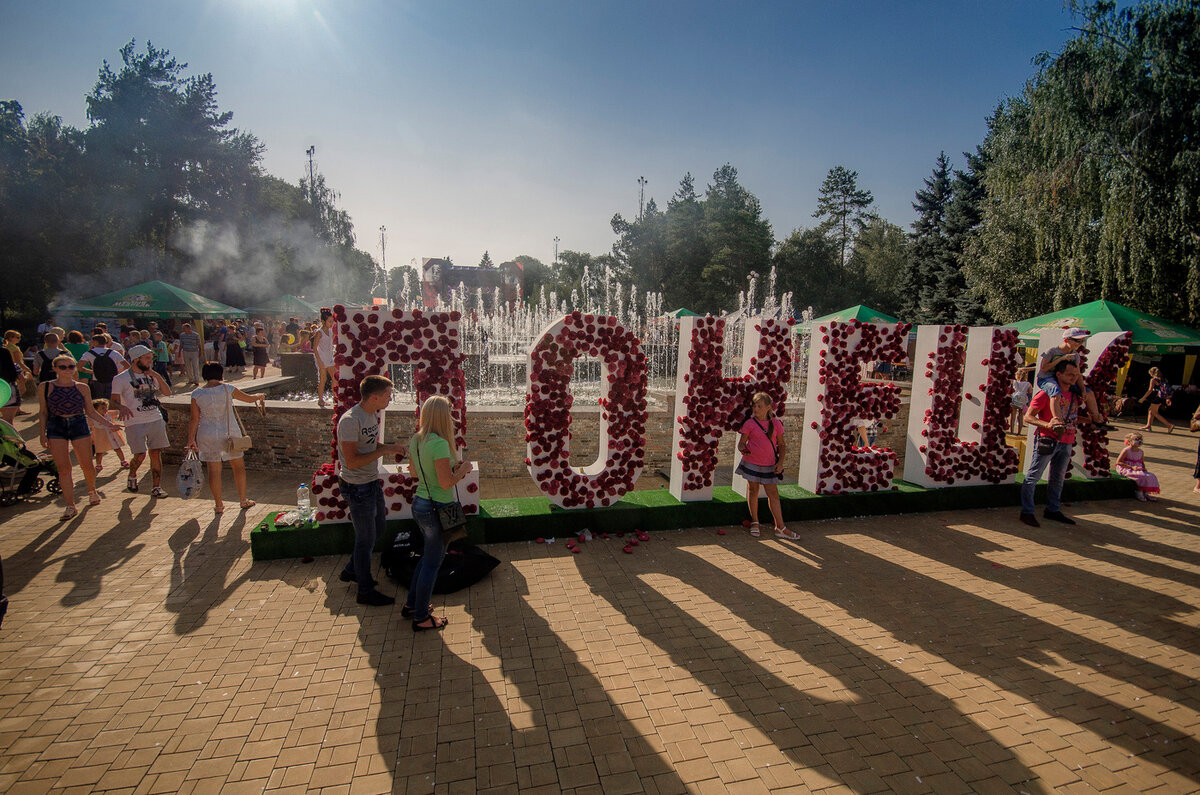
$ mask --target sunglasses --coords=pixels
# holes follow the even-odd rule
[[[76,369],[76,365],[72,364],[67,365],[63,365],[55,366],[55,369],[62,370],[72,370]]]

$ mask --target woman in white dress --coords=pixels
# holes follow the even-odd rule
[[[201,461],[206,463],[208,483],[215,502],[214,513],[221,514],[224,509],[222,495],[222,462],[228,461],[232,469],[241,509],[246,510],[256,504],[247,498],[246,479],[242,452],[229,452],[225,441],[232,436],[241,436],[242,432],[233,411],[233,399],[248,403],[265,403],[265,395],[250,395],[222,381],[224,370],[219,363],[210,361],[204,364],[201,371],[205,384],[191,392],[191,410],[188,434],[188,449],[197,451]]]
[[[329,379],[332,392],[336,375],[334,360],[334,328],[335,322],[332,311],[328,308],[321,308],[320,313],[321,324],[319,328],[314,335],[313,348],[318,374],[318,387],[317,391],[319,407],[325,408],[324,395],[326,380]]]

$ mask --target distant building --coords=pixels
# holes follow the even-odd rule
[[[505,262],[494,268],[456,265],[444,258],[424,258],[422,262],[421,275],[423,299],[425,306],[431,308],[446,300],[450,292],[461,284],[472,294],[480,288],[489,301],[494,289],[498,287],[503,301],[510,304],[520,301],[523,296],[523,265],[514,261]]]

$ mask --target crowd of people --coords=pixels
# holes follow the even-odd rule
[[[245,438],[233,410],[234,400],[263,406],[264,396],[249,394],[224,381],[226,375],[240,376],[249,360],[259,378],[272,358],[292,349],[313,353],[323,406],[325,383],[333,378],[333,313],[322,309],[320,320],[303,326],[294,318],[279,324],[216,321],[204,331],[207,342],[185,322],[177,333],[166,332],[151,321],[146,329],[122,328],[115,339],[102,322],[93,327],[89,343],[79,331],[46,328],[39,347],[22,356],[18,331],[5,332],[0,375],[15,386],[3,416],[10,423],[21,406],[21,381],[35,380],[41,443],[55,461],[64,503],[63,521],[78,515],[71,452],[83,473],[89,505],[98,505],[103,497],[95,482],[106,452],[114,451],[122,468],[127,469],[126,491],[139,492],[139,470],[148,458],[152,498],[162,498],[162,451],[169,446],[165,413],[158,398],[172,394],[172,372],[183,377],[192,387],[186,447],[205,465],[216,514],[223,513],[222,468],[230,464],[241,510],[251,508],[239,438]],[[390,455],[409,459],[409,471],[418,483],[412,511],[425,543],[402,613],[417,631],[442,629],[447,619],[433,615],[428,601],[448,544],[440,512],[458,501],[452,488],[472,470],[455,445],[455,430],[448,400],[436,395],[421,405],[418,432],[405,444],[380,442],[379,413],[390,403],[393,385],[386,377],[371,374],[360,385],[360,402],[342,414],[337,426],[340,490],[347,503],[355,535],[354,550],[340,578],[356,584],[360,604],[383,607],[395,599],[378,591],[371,573],[371,554],[386,519],[381,458]],[[1017,375],[1021,384],[1033,380],[1037,388],[1014,389],[1013,408],[1021,412],[1018,423],[1035,428],[1033,456],[1020,488],[1021,522],[1039,527],[1034,510],[1035,487],[1048,469],[1045,519],[1075,525],[1061,510],[1061,494],[1080,421],[1112,430],[1080,376],[1080,351],[1089,334],[1080,328],[1065,330],[1062,342]],[[778,491],[788,448],[783,427],[768,393],[754,394],[748,418],[740,429],[738,474],[747,480],[750,535],[760,537],[758,492],[765,488],[775,537],[794,540],[800,537],[784,525]],[[1155,500],[1159,490],[1157,478],[1145,468],[1142,433],[1130,433],[1116,463],[1117,472],[1136,481],[1138,499]],[[1156,367],[1146,397],[1151,400],[1147,429],[1157,419],[1172,428],[1156,411],[1171,395]],[[858,422],[853,442],[874,445],[871,423]],[[1200,432],[1200,412],[1192,417],[1192,430]],[[1198,451],[1196,489],[1200,492],[1200,455]]]
[[[111,330],[106,322],[97,322],[87,337],[79,330],[66,330],[47,321],[38,327],[38,343],[22,350],[22,334],[14,330],[5,331],[0,359],[0,377],[10,385],[8,402],[0,409],[0,418],[11,424],[19,413],[32,413],[32,405],[22,409],[22,401],[36,395],[40,442],[53,458],[64,502],[63,521],[76,516],[74,466],[82,470],[90,505],[97,505],[103,496],[96,486],[96,476],[103,468],[105,454],[114,452],[121,468],[127,470],[126,491],[139,492],[141,466],[149,460],[151,498],[163,497],[161,452],[168,447],[166,415],[158,398],[173,394],[173,379],[192,389],[188,445],[206,466],[216,513],[222,513],[221,472],[224,462],[232,468],[241,509],[255,505],[247,496],[242,452],[221,446],[237,424],[231,401],[236,400],[263,405],[263,395],[249,395],[223,381],[244,375],[250,365],[252,378],[264,378],[269,363],[278,366],[283,352],[310,353],[325,382],[333,368],[331,311],[322,309],[321,318],[303,323],[293,316],[286,322],[212,320],[199,330],[186,321],[177,325],[149,320],[142,329],[130,323]]]

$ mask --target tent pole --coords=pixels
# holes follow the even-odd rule
[[[1191,383],[1191,380],[1197,360],[1197,355],[1194,354],[1185,356],[1182,380],[1182,385],[1187,385]]]

